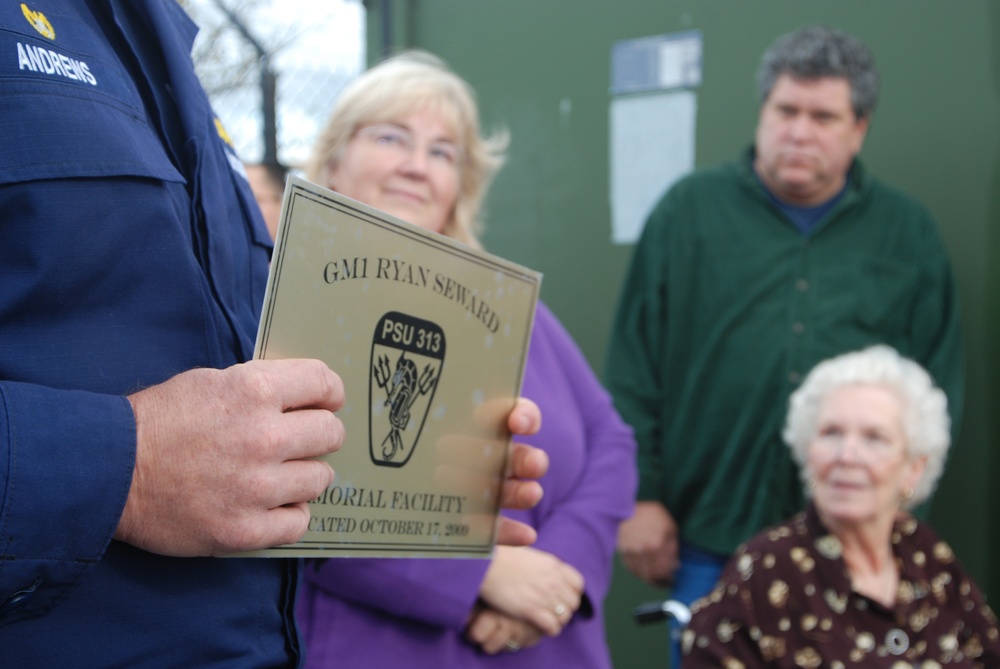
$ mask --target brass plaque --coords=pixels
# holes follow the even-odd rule
[[[299,543],[246,554],[256,556],[489,557],[494,543],[500,491],[510,437],[505,420],[519,393],[541,278],[539,273],[420,228],[294,176],[287,185],[254,357],[261,359],[301,357],[321,359],[343,378],[347,399],[338,415],[346,426],[346,440],[340,451],[327,457],[337,473],[333,484],[311,506],[310,530]]]

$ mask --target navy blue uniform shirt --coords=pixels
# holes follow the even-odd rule
[[[135,454],[135,422],[125,395],[196,366],[224,367],[250,358],[265,284],[270,240],[237,161],[194,74],[189,54],[196,29],[174,0],[33,0],[0,4],[0,665],[12,667],[267,667],[295,665],[299,653],[290,610],[297,568],[295,561],[255,559],[178,559],[154,555],[111,540],[129,490]]]

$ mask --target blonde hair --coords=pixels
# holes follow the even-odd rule
[[[453,126],[461,152],[458,193],[454,207],[443,229],[443,234],[474,247],[480,247],[478,239],[482,229],[481,207],[488,185],[504,161],[504,153],[508,143],[508,132],[499,131],[486,138],[480,136],[479,117],[474,91],[468,83],[449,69],[440,58],[424,51],[407,51],[391,57],[366,71],[346,87],[338,99],[306,165],[306,178],[322,186],[329,186],[330,174],[347,144],[359,128],[430,108],[441,113]]]

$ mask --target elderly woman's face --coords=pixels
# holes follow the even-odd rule
[[[338,162],[331,171],[329,188],[431,231],[442,232],[454,209],[458,193],[461,150],[454,132],[442,114],[432,109],[426,109],[406,116],[359,128],[348,142]]]
[[[878,385],[848,385],[836,389],[827,396],[820,408],[817,435],[809,446],[808,468],[815,503],[823,519],[840,527],[882,521],[891,522],[900,508],[905,492],[916,486],[924,466],[924,459],[913,459],[908,456],[903,421],[903,407],[897,396],[886,387]]]

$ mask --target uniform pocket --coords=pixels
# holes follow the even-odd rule
[[[184,181],[168,157],[156,131],[148,124],[137,89],[92,17],[77,15],[75,3],[53,3],[46,14],[19,3],[5,3],[0,12],[0,87],[0,184],[43,179],[82,177],[137,176],[176,182]]]

